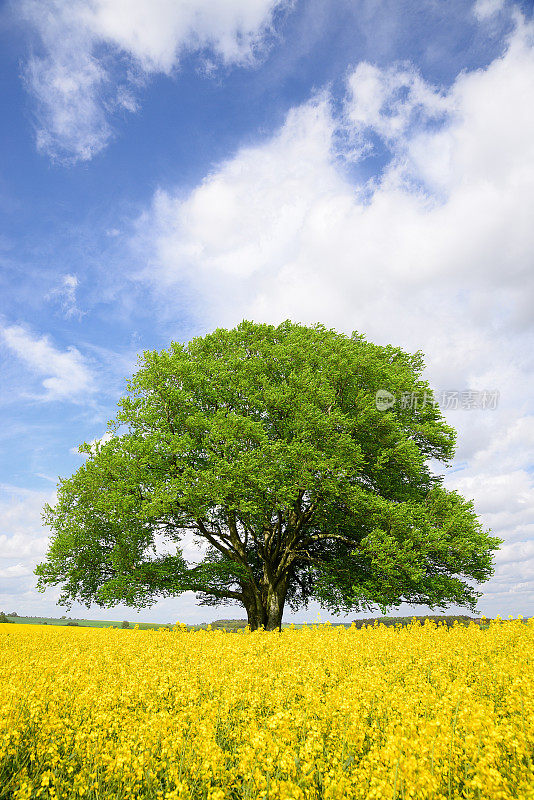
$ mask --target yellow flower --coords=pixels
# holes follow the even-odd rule
[[[242,637],[216,630],[188,631],[177,624],[176,632],[140,630],[138,636],[124,636],[116,629],[71,629],[17,625],[0,631],[0,668],[11,678],[4,685],[0,712],[0,744],[6,756],[0,781],[13,787],[13,800],[31,800],[36,797],[182,800],[268,797],[272,800],[370,800],[374,798],[477,798],[479,793],[486,800],[533,799],[531,757],[534,746],[534,625],[518,618],[485,627],[456,625],[453,629],[437,624],[363,628],[317,625],[285,629],[280,636],[256,631]]]

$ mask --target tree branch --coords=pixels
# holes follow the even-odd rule
[[[220,589],[213,587],[209,587],[198,585],[191,584],[192,588],[191,591],[200,592],[213,595],[216,597],[234,599],[241,601],[243,600],[243,596],[242,592],[235,591],[231,590],[226,590]]]
[[[212,535],[208,530],[201,519],[197,519],[196,522],[198,528],[203,536],[218,550],[225,555],[231,558],[232,560],[241,562],[239,555],[232,546],[229,548],[220,543],[215,536]]]

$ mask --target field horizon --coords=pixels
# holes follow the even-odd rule
[[[125,620],[102,620],[63,616],[59,617],[29,616],[5,614],[10,623],[32,625],[40,625],[103,628],[119,628],[127,621],[131,631],[136,626],[141,630],[156,630],[160,628],[172,628],[177,624],[186,625],[187,630],[205,630],[209,628],[216,629],[238,630],[247,628],[247,620],[242,618],[218,619],[202,623],[154,622],[144,622]],[[391,617],[387,616],[358,618],[347,622],[324,622],[320,621],[306,622],[294,622],[282,623],[282,628],[297,628],[313,626],[350,627],[354,624],[358,628],[365,626],[372,626],[377,623],[389,626],[401,625],[405,626],[411,623],[414,619],[423,624],[427,620],[452,626],[456,622],[466,626],[472,622],[478,625],[489,623],[493,620],[482,615],[477,617],[466,615],[413,615]]]

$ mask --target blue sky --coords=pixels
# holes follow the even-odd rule
[[[532,318],[534,243],[531,220],[534,197],[534,45],[533,2],[406,0],[190,0],[181,4],[161,0],[21,0],[4,5],[0,15],[2,108],[0,186],[0,333],[2,428],[0,439],[0,609],[54,614],[56,593],[37,594],[31,570],[46,552],[47,533],[40,521],[41,504],[52,499],[57,475],[67,476],[80,464],[77,445],[102,436],[140,351],[167,345],[241,320],[322,322],[345,332],[360,330],[371,340],[426,352],[427,377],[437,390],[499,391],[497,409],[444,411],[459,432],[457,458],[445,481],[474,500],[483,522],[505,540],[494,577],[485,587],[479,610],[487,614],[534,614],[534,496],[532,480]],[[214,616],[187,596],[155,605],[143,618],[197,620]],[[108,618],[135,614],[118,608]],[[296,617],[315,619],[316,608]]]

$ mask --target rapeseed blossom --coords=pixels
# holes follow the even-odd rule
[[[178,624],[174,630],[142,631],[12,625],[0,625],[1,704],[0,709],[0,800],[69,799],[236,800],[243,797],[276,800],[383,800],[472,798],[478,800],[534,800],[534,621],[492,622],[488,628],[413,624],[405,628],[379,625],[362,629],[324,626],[286,629],[280,634],[262,632],[231,634],[220,631],[188,631]]]

